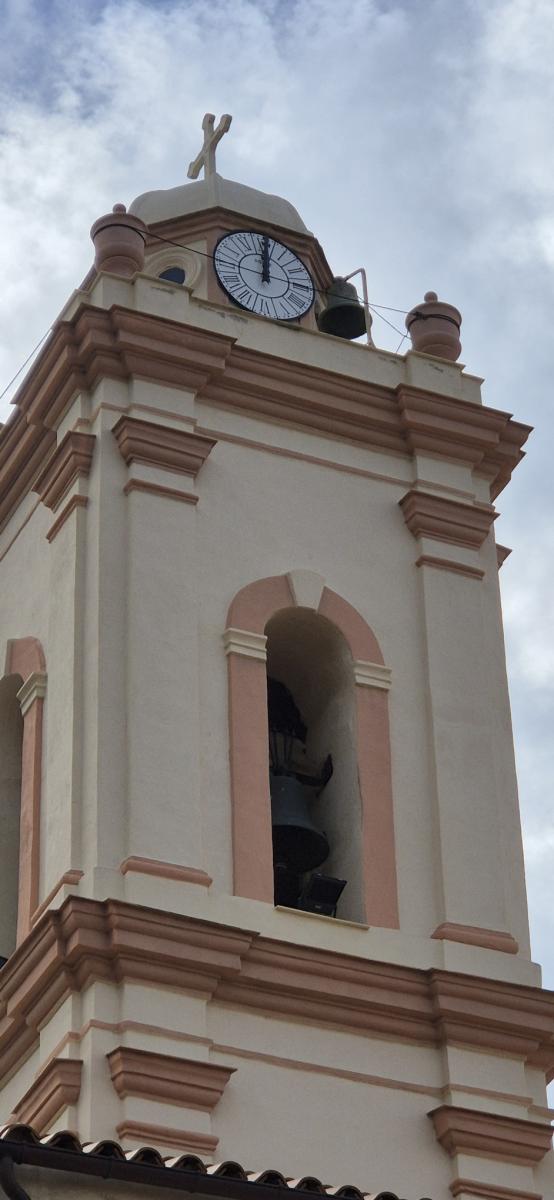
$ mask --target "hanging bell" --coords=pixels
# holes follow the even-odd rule
[[[332,282],[325,296],[325,306],[317,317],[318,328],[323,332],[349,340],[354,339],[366,333],[366,315],[363,307],[358,299],[355,286],[342,277],[335,277]]]
[[[302,873],[321,865],[329,855],[329,844],[325,835],[313,824],[309,811],[309,804],[313,797],[313,789],[305,786],[292,776],[270,774],[270,784],[273,839],[273,855],[274,863],[281,863],[297,872]]]

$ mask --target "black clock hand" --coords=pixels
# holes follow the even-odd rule
[[[262,238],[262,282],[266,283],[270,283],[269,258],[269,247],[268,236],[264,235]]]

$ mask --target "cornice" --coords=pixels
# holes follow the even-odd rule
[[[552,1147],[552,1127],[548,1124],[503,1116],[479,1110],[444,1105],[428,1113],[433,1123],[437,1139],[451,1157],[462,1154],[496,1158],[522,1166],[533,1166],[540,1162]]]
[[[42,1070],[14,1109],[14,1114],[20,1122],[33,1126],[38,1133],[43,1133],[52,1123],[59,1113],[68,1107],[77,1103],[80,1094],[82,1066],[82,1060],[57,1058],[50,1061],[46,1067]]]
[[[475,1200],[543,1200],[542,1195],[531,1191],[505,1187],[485,1182],[461,1178],[456,1178],[449,1187],[454,1198],[462,1196],[463,1200],[467,1197],[475,1198]]]
[[[449,1043],[513,1055],[548,1072],[554,1070],[554,992],[435,969],[425,971],[278,941],[251,932],[113,900],[97,901],[70,895],[58,910],[47,911],[8,961],[0,976],[0,1073],[6,1072],[28,1052],[41,1026],[70,993],[81,992],[93,979],[150,981],[158,987],[183,988],[269,1014],[292,1017],[369,1034],[434,1045]]]
[[[219,1100],[235,1068],[226,1068],[210,1062],[184,1058],[120,1046],[106,1055],[113,1085],[121,1099],[128,1096],[141,1097],[153,1101],[212,1112]]]
[[[116,439],[121,455],[128,466],[135,462],[157,467],[174,472],[186,474],[195,478],[215,445],[215,440],[188,430],[174,428],[146,420],[135,418],[124,414],[117,422],[112,431]]]
[[[481,547],[497,514],[491,506],[476,506],[422,491],[414,488],[407,492],[399,502],[407,527],[415,538],[427,537],[475,550]]]
[[[14,399],[17,412],[0,433],[0,523],[7,518],[30,486],[54,443],[54,430],[77,392],[94,387],[102,378],[127,379],[133,376],[191,390],[212,404],[283,421],[305,430],[348,441],[372,449],[411,455],[422,450],[469,463],[490,479],[493,496],[503,488],[519,459],[530,428],[512,420],[511,415],[466,401],[400,385],[395,390],[318,367],[240,346],[233,337],[115,305],[109,310],[83,303],[71,319],[59,321]]]
[[[74,482],[79,478],[89,476],[96,439],[94,435],[73,431],[69,431],[59,444],[35,482],[32,490],[38,493],[43,503],[52,510],[56,510]]]

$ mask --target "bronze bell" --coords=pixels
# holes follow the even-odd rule
[[[318,316],[317,321],[320,331],[349,340],[354,339],[366,333],[366,317],[364,309],[358,299],[355,286],[341,277],[335,277],[326,293],[325,306]]]
[[[313,799],[314,789],[301,784],[294,776],[270,774],[270,783],[273,838],[273,854],[274,862],[284,864],[295,871],[302,873],[321,865],[329,853],[329,844],[325,834],[314,825],[309,814],[309,803]]]

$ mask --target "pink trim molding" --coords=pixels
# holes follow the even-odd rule
[[[33,927],[50,905],[52,901],[61,889],[65,886],[77,886],[84,874],[83,870],[71,868],[64,873],[32,915],[31,924]]]
[[[80,495],[73,495],[62,509],[58,516],[49,529],[46,535],[47,540],[51,543],[55,538],[73,511],[79,508],[86,508],[88,505],[88,497]]]
[[[517,954],[519,950],[519,945],[513,936],[506,932],[493,930],[449,922],[444,922],[436,928],[431,935],[432,939],[447,940],[467,944],[512,954]]]
[[[29,933],[33,914],[37,908],[39,895],[40,855],[40,811],[41,803],[44,684],[31,689],[22,708],[23,720],[23,732],[21,788],[19,883],[17,939],[18,943]],[[19,675],[23,681],[23,686],[31,684],[32,679],[45,680],[45,656],[40,642],[34,636],[8,641],[5,668],[5,675]]]
[[[215,1153],[219,1139],[214,1135],[154,1124],[129,1120],[125,1120],[116,1126],[116,1131],[119,1139],[127,1138],[139,1142],[141,1146],[148,1145],[176,1148],[181,1152],[187,1152],[210,1157]]]
[[[542,1194],[525,1190],[515,1189],[469,1179],[457,1178],[450,1186],[450,1190],[454,1198],[461,1196],[469,1196],[478,1200],[543,1200]]]
[[[77,479],[89,476],[96,439],[94,435],[70,430],[63,438],[34,484],[33,491],[37,492],[45,505],[52,510],[56,510],[72,485]]]
[[[206,872],[200,869],[139,856],[129,856],[120,865],[120,871],[122,875],[133,872],[184,882],[189,882],[208,887],[212,884],[213,880]]]
[[[447,559],[439,556],[427,555],[421,555],[415,562],[416,567],[429,566],[436,569],[445,570],[456,574],[460,574],[480,581],[484,578],[485,572],[483,569]]]
[[[131,417],[125,414],[118,421],[112,431],[124,460],[128,466],[134,462],[146,464],[179,473],[184,473],[195,478],[216,443],[213,439],[185,429],[178,429],[153,422]]]
[[[540,1162],[552,1147],[552,1127],[548,1124],[504,1116],[480,1110],[474,1110],[448,1105],[444,1105],[427,1114],[433,1122],[437,1139],[451,1157],[461,1153],[481,1157],[491,1157],[519,1165],[533,1166]]]
[[[211,1112],[218,1103],[235,1068],[227,1068],[205,1061],[188,1059],[120,1046],[107,1055],[110,1072],[114,1088],[120,1097],[136,1096],[159,1102]]]
[[[427,537],[464,547],[477,550],[481,547],[497,514],[491,505],[480,505],[464,503],[413,488],[399,502],[406,524],[414,537]]]
[[[228,660],[230,758],[233,819],[234,893],[273,903],[272,841],[267,748],[268,737],[265,663],[262,658],[229,651]],[[359,779],[362,804],[362,849],[366,922],[382,927],[399,928],[387,691],[382,689],[356,685]],[[270,618],[278,611],[295,606],[295,599],[286,575],[253,581],[236,595],[229,608],[226,627],[261,636]],[[340,596],[324,586],[317,612],[338,627],[349,646],[353,659],[384,665],[383,655],[371,629],[357,610]]]
[[[14,1109],[14,1113],[18,1120],[25,1124],[32,1125],[39,1134],[44,1133],[62,1111],[77,1103],[80,1094],[82,1066],[82,1060],[62,1058],[55,1058],[42,1070]]]

